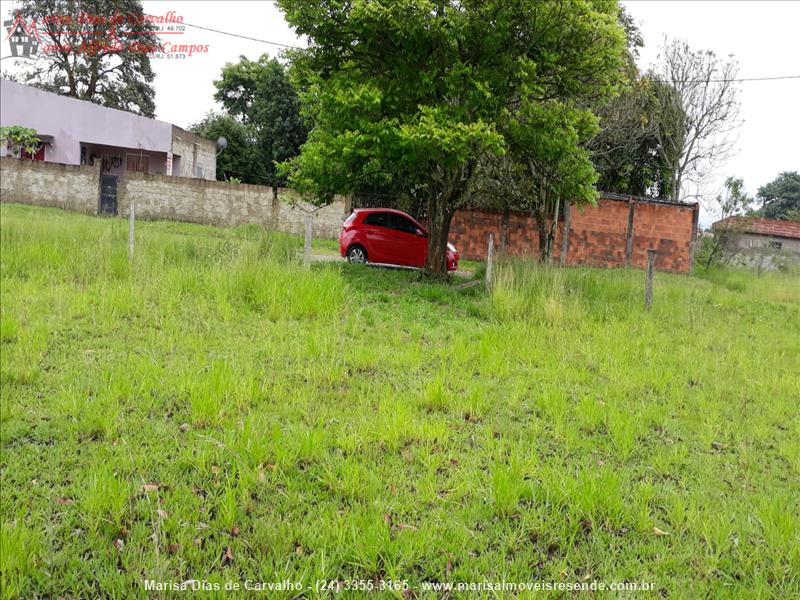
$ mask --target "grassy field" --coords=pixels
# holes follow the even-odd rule
[[[422,582],[644,581],[656,584],[648,597],[800,597],[800,282],[796,274],[709,273],[703,277],[657,274],[653,312],[643,312],[641,270],[545,269],[521,262],[499,265],[494,292],[426,281],[415,273],[324,263],[306,269],[295,259],[303,241],[252,227],[225,229],[170,223],[139,223],[136,263],[127,261],[127,222],[12,205],[2,205],[2,427],[1,552],[3,598],[153,597],[142,582],[200,579],[210,583],[338,580],[408,580],[418,598],[435,596],[419,588]],[[330,595],[312,590],[292,595]]]

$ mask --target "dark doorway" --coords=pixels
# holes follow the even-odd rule
[[[117,215],[117,176],[113,175],[101,175],[100,208],[100,215]]]

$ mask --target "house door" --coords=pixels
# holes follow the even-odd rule
[[[113,175],[108,175],[102,174],[101,179],[100,206],[100,215],[117,215],[117,176]]]

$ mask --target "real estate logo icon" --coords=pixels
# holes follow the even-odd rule
[[[37,29],[35,20],[29,25],[21,15],[17,14],[13,20],[4,21],[4,26],[7,31],[7,35],[5,39],[9,42],[12,57],[25,58],[35,57],[39,49],[39,34]]]

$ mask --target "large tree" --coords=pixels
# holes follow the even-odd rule
[[[597,132],[597,119],[590,111],[579,108],[567,99],[543,102],[527,99],[522,101],[507,126],[503,128],[508,145],[508,153],[501,160],[505,165],[508,185],[504,188],[510,192],[508,200],[512,207],[529,210],[537,226],[541,260],[550,261],[558,221],[566,201],[578,205],[593,203],[597,196],[595,185],[597,176],[590,159],[590,153],[581,145]]]
[[[738,66],[733,56],[723,61],[712,51],[701,51],[690,48],[686,42],[675,40],[665,44],[662,50],[658,70],[650,75],[664,83],[658,96],[663,119],[668,126],[659,130],[658,149],[665,161],[672,163],[670,169],[671,181],[669,197],[676,201],[701,194],[687,192],[687,184],[691,183],[701,188],[710,172],[730,157],[734,140],[731,133],[738,127],[739,99],[736,81]]]
[[[626,84],[619,95],[603,100],[594,109],[600,119],[600,131],[586,143],[599,176],[597,186],[600,190],[632,195],[661,197],[671,194],[672,168],[679,154],[672,140],[682,138],[682,119],[674,118],[672,108],[676,106],[680,109],[676,92],[671,84],[660,80],[648,74],[642,75],[636,65],[640,47],[644,47],[644,40],[632,17],[622,8],[618,19],[626,33]],[[662,147],[663,140],[668,140],[668,146]]]
[[[523,100],[516,104],[508,124],[502,128],[508,146],[506,156],[483,161],[479,186],[481,192],[479,204],[529,211],[537,227],[541,260],[551,260],[559,218],[568,209],[567,204],[578,205],[594,202],[596,194],[594,183],[598,172],[597,187],[603,190],[638,195],[659,194],[669,171],[656,149],[658,128],[664,126],[656,91],[663,84],[648,77],[641,78],[634,61],[643,42],[639,31],[626,11],[620,10],[618,20],[626,34],[627,46],[622,52],[624,80],[621,95],[596,98],[570,94],[557,98],[558,102],[545,104]],[[599,117],[599,123],[587,109],[590,105]]]
[[[234,179],[244,183],[263,185],[267,182],[257,174],[259,162],[256,143],[249,128],[229,115],[210,112],[200,121],[190,126],[190,131],[208,139],[217,140],[222,137],[226,139],[227,145],[217,156],[217,179],[227,181]]]
[[[214,82],[217,91],[214,98],[222,104],[228,115],[240,123],[246,130],[254,145],[247,166],[241,165],[243,172],[235,175],[245,181],[274,186],[284,185],[284,178],[276,171],[276,164],[296,156],[302,144],[306,139],[308,131],[301,115],[298,96],[293,85],[286,76],[284,66],[264,53],[257,61],[251,61],[242,55],[237,63],[228,63],[222,70],[220,79]]]
[[[35,24],[40,40],[38,55],[32,67],[20,78],[25,82],[50,91],[110,107],[153,117],[155,109],[154,75],[150,62],[150,54],[159,51],[160,46],[153,23],[146,18],[140,0],[21,0],[19,8],[13,12],[24,20],[28,27]]]
[[[641,77],[637,75],[620,95],[601,105],[597,110],[600,120],[600,131],[588,142],[587,147],[591,152],[593,162],[599,174],[597,186],[599,190],[641,196],[672,197],[674,163],[680,158],[680,150],[672,140],[682,139],[681,118],[672,118],[671,106],[680,110],[675,101],[675,91],[671,85],[647,75]]]
[[[538,147],[545,162],[549,143],[556,147],[550,158],[566,164],[577,155],[561,156],[559,136],[593,118],[590,110],[581,107],[612,92],[620,76],[625,35],[617,20],[619,7],[612,1],[467,0],[338,1],[278,0],[290,24],[309,40],[309,49],[293,53],[294,74],[304,87],[302,98],[315,126],[300,156],[287,167],[294,185],[327,201],[334,193],[353,192],[366,188],[391,189],[425,203],[429,230],[428,270],[444,274],[447,237],[454,211],[468,200],[480,158],[505,154],[511,143]],[[593,182],[594,172],[589,164],[587,169],[552,169],[578,185]],[[577,153],[582,167],[588,159]]]
[[[757,195],[757,200],[761,205],[760,214],[768,218],[800,221],[800,174],[796,171],[782,173],[773,181],[759,188]]]

